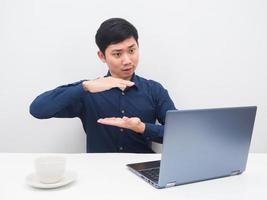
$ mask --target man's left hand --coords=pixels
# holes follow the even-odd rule
[[[145,130],[145,125],[138,117],[134,117],[130,118],[126,117],[120,118],[113,117],[109,118],[104,118],[98,119],[98,121],[97,122],[102,124],[116,126],[118,127],[130,129],[138,133],[143,134]]]

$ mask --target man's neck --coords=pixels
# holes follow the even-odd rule
[[[109,72],[112,77],[121,79],[126,80],[131,80],[133,76],[132,74],[130,77],[126,78],[119,77],[115,75],[110,72]]]

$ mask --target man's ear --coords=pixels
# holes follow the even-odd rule
[[[97,54],[100,60],[104,63],[105,63],[105,55],[101,52],[103,51],[98,51]]]

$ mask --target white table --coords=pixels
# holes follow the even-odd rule
[[[78,178],[76,182],[70,185],[60,188],[49,190],[45,190],[35,189],[28,186],[25,181],[25,177],[34,171],[33,163],[34,159],[45,154],[16,154],[0,153],[0,200],[14,200],[18,199],[33,200],[38,200],[42,199],[47,200],[58,199],[56,200],[79,199],[91,200],[94,199],[132,199],[136,200],[145,199],[149,199],[153,200],[158,199],[164,200],[175,199],[179,200],[188,199],[209,199],[216,200],[220,199],[224,200],[267,199],[267,154],[250,154],[246,170],[242,175],[189,184],[165,189],[156,189],[132,173],[127,169],[126,164],[136,162],[160,159],[160,154],[59,154],[66,157],[68,170],[75,170],[78,174]]]

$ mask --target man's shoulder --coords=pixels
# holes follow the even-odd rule
[[[150,87],[163,88],[162,84],[157,81],[150,79],[149,79],[136,75],[136,78],[140,84],[144,84]]]

